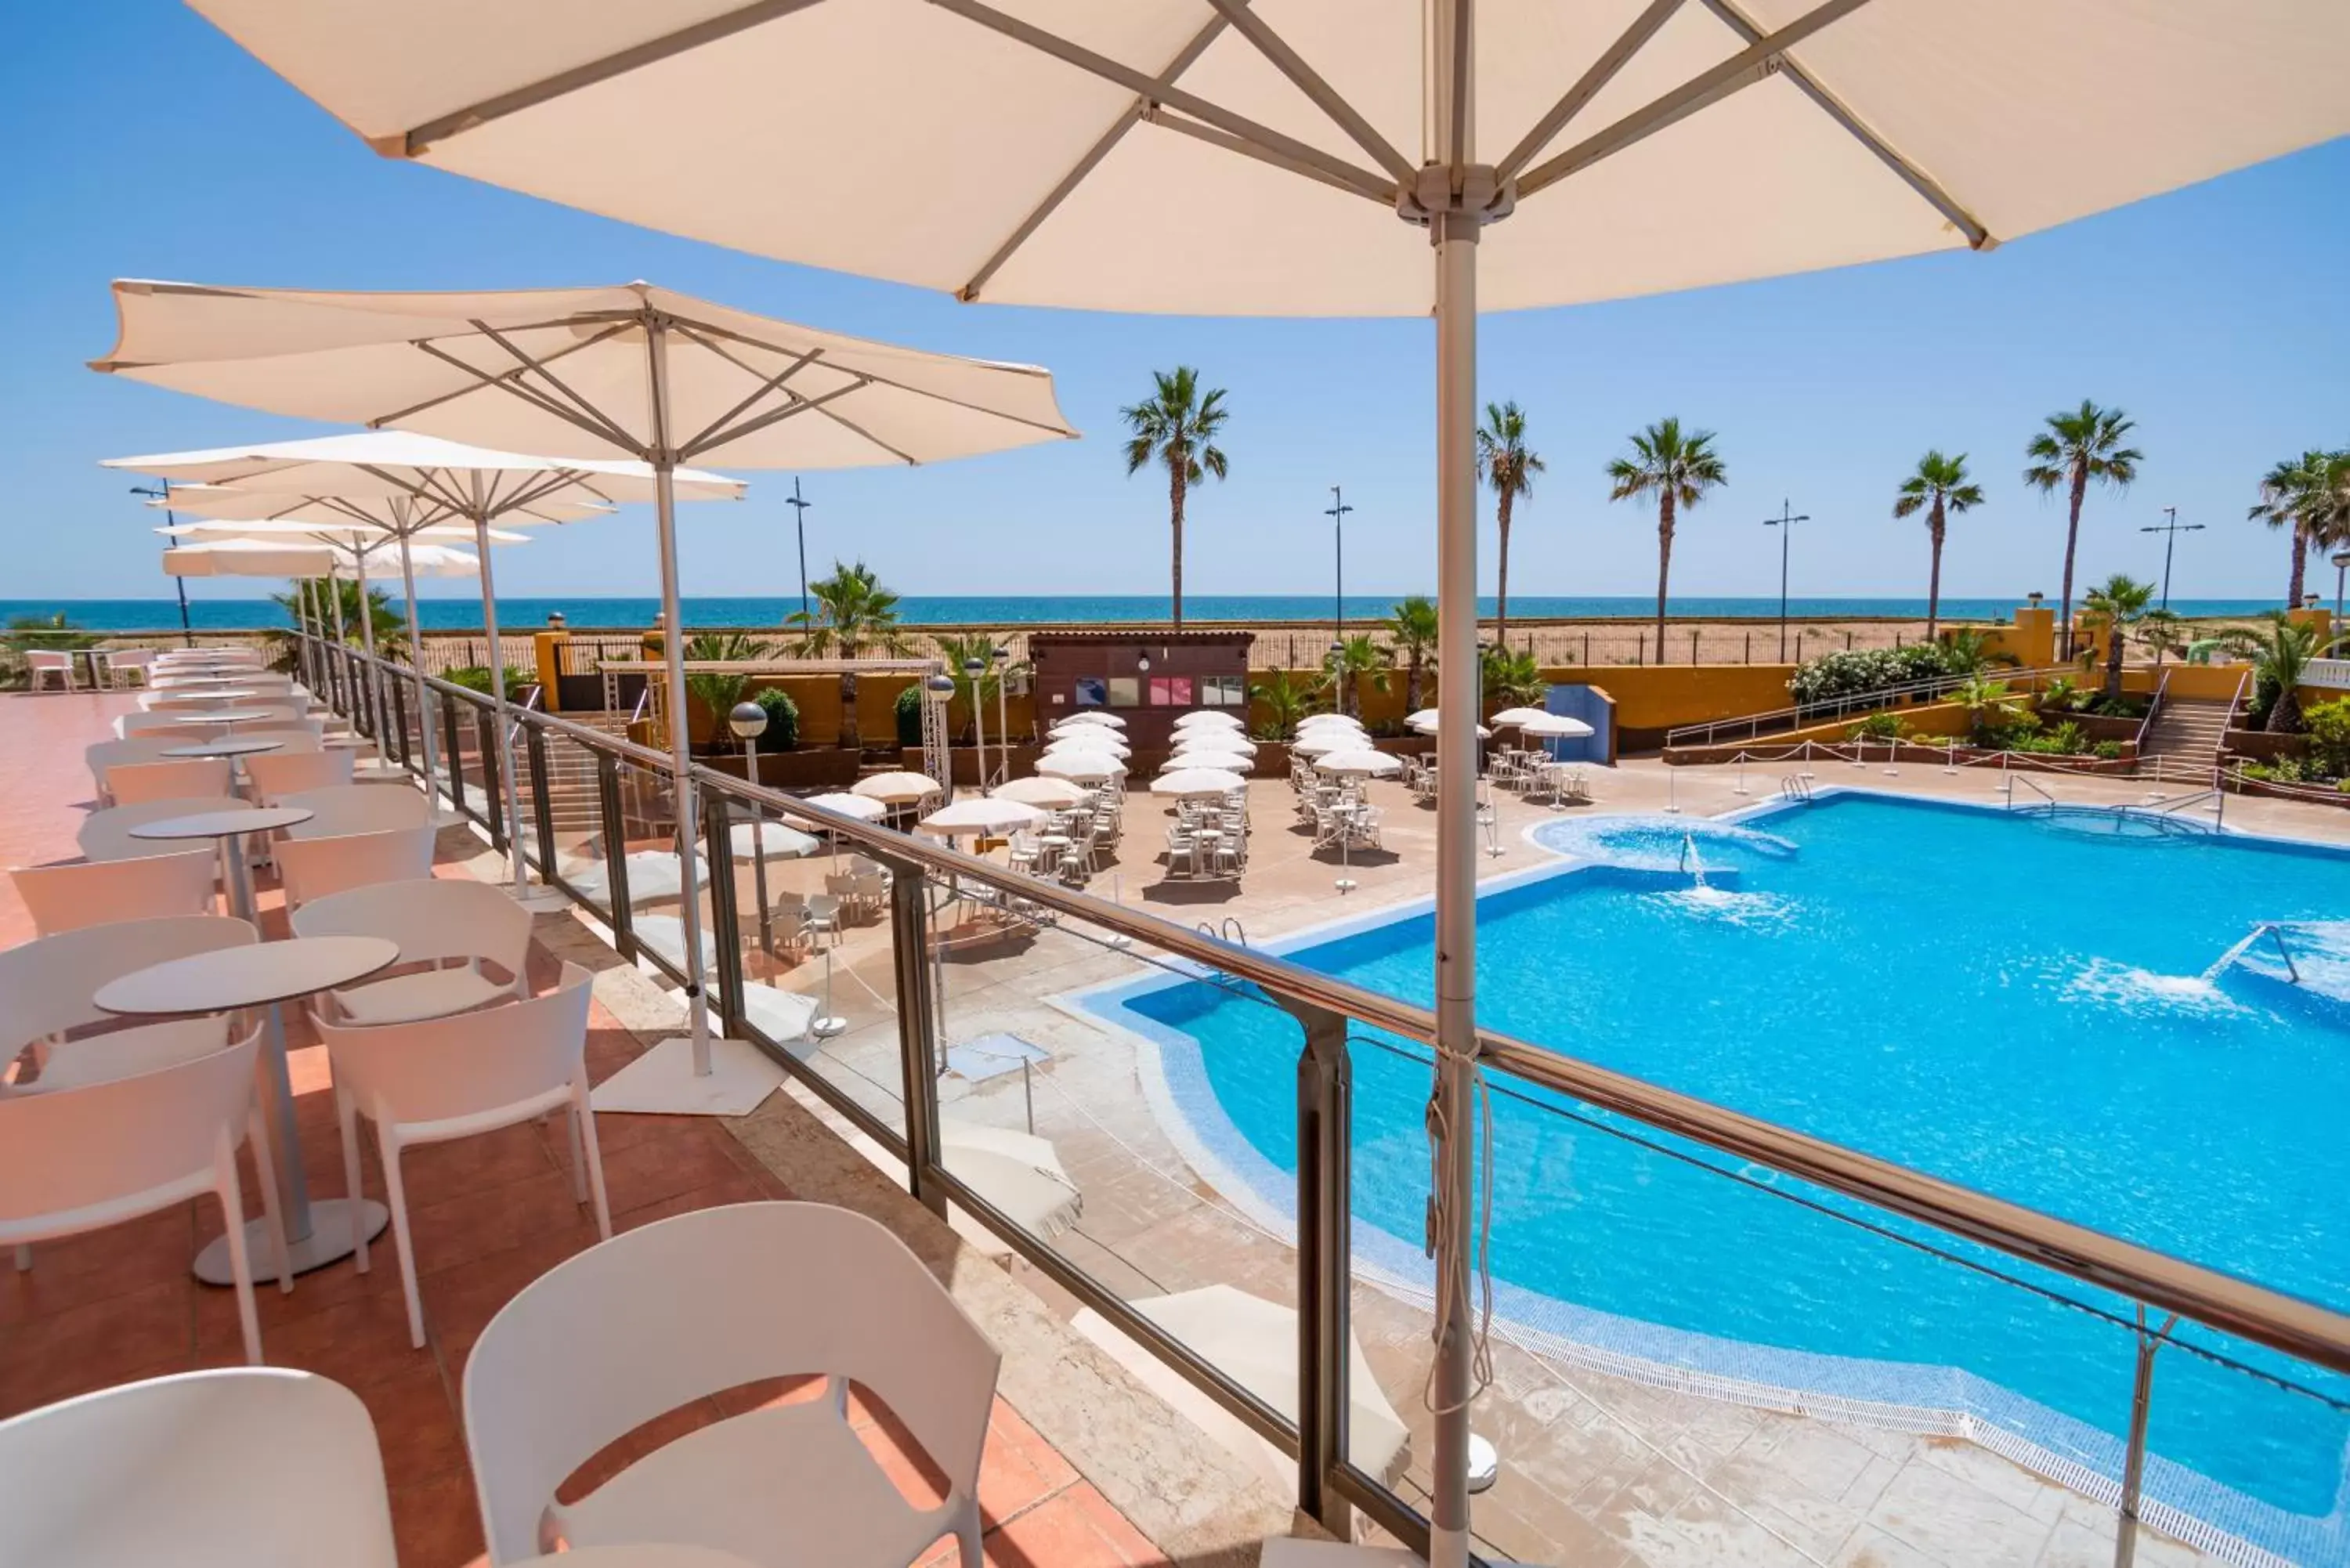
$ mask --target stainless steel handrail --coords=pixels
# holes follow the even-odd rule
[[[2133,740],[2135,753],[2142,760],[2146,742],[2162,705],[2172,673],[2171,668],[2165,668],[2145,714]]]
[[[2338,1372],[2350,1373],[2350,1315],[2031,1210],[1925,1173],[1503,1034],[1479,1032],[1486,1065],[1726,1153],[1757,1162],[2097,1287],[2188,1315],[2220,1330]],[[692,772],[699,786],[813,822],[903,869],[972,880],[1015,892],[1029,902],[1254,983],[1277,995],[1347,1016],[1424,1044],[1433,1044],[1434,1018],[1428,1010],[1049,882],[1011,876],[993,862],[829,811],[793,796],[697,765]],[[524,722],[556,728],[581,744],[659,769],[667,757],[554,715],[528,713]]]
[[[1667,747],[1716,743],[1721,732],[1747,727],[1743,738],[1761,739],[1764,723],[1798,729],[1807,722],[1836,719],[1858,711],[1895,705],[1918,697],[1943,694],[1985,675],[1983,670],[1945,675],[1860,692],[1845,693],[1752,714],[1669,728],[1664,741]],[[2012,670],[1997,679],[2037,682],[2071,674],[2071,665]]]

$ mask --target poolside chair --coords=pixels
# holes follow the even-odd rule
[[[281,804],[286,797],[310,791],[351,786],[353,780],[353,755],[348,750],[317,750],[254,753],[243,760],[256,799],[266,804]]]
[[[162,735],[170,737],[167,743],[174,744],[218,737],[226,728],[217,723],[206,724],[187,722],[194,716],[185,712],[142,712],[122,714],[116,719],[114,728],[117,735],[126,739]]]
[[[396,1568],[395,1542],[381,1455],[369,1411],[356,1396],[326,1377],[290,1369],[253,1367],[190,1372],[111,1387],[0,1421],[0,1562],[58,1568],[114,1568],[131,1563],[234,1563],[260,1568]]]
[[[254,1093],[262,1028],[257,1024],[244,1039],[219,1050],[150,1071],[60,1091],[0,1096],[0,1246],[16,1246],[106,1228],[213,1193],[222,1206],[246,1360],[258,1365],[262,1354],[235,1152],[251,1140],[281,1290],[291,1291],[292,1275],[276,1197],[267,1130]]]
[[[217,853],[209,843],[195,849],[113,861],[71,862],[48,867],[11,868],[9,875],[17,894],[33,918],[36,933],[45,936],[114,922],[213,913]]]
[[[0,1085],[0,1094],[38,1092],[122,1076],[201,1053],[185,1048],[192,1038],[207,1050],[226,1044],[226,1023],[218,1017],[128,1027],[76,1038],[75,1032],[120,1021],[94,1004],[95,992],[117,978],[176,958],[256,942],[259,934],[248,922],[223,916],[192,915],[112,922],[43,937],[0,951],[0,1070],[27,1054],[38,1075]],[[208,1027],[194,1035],[185,1026],[190,1023]]]
[[[552,1268],[501,1310],[475,1343],[463,1375],[465,1430],[493,1565],[518,1563],[558,1543],[574,1551],[616,1542],[672,1542],[729,1552],[764,1568],[821,1563],[831,1568],[900,1568],[944,1532],[956,1536],[962,1568],[980,1568],[982,1521],[975,1490],[1000,1355],[908,1246],[874,1220],[839,1208],[806,1202],[754,1202],[702,1210],[631,1230]],[[821,1397],[775,1404],[704,1426],[643,1456],[576,1501],[557,1501],[557,1490],[589,1456],[659,1415],[746,1382],[808,1374],[827,1379]],[[927,1458],[943,1495],[933,1504],[910,1503],[848,1425],[847,1395],[852,1380],[884,1404]]]
[[[432,877],[435,834],[430,826],[280,841],[273,850],[290,911],[315,899],[358,887]]]
[[[106,787],[114,804],[127,805],[159,799],[226,795],[231,794],[231,763],[224,758],[161,759],[151,762],[112,764],[107,771]]]
[[[103,682],[110,687],[120,688],[131,683],[130,678],[136,677],[139,683],[145,683],[156,656],[154,649],[143,648],[103,650]]]
[[[567,961],[557,986],[545,994],[484,1011],[374,1026],[340,1024],[314,1012],[313,1021],[328,1053],[343,1147],[348,1192],[362,1190],[358,1122],[363,1116],[375,1128],[414,1349],[427,1343],[400,1162],[406,1147],[494,1131],[568,1109],[576,1197],[591,1202],[599,1234],[608,1240],[612,1231],[584,1057],[590,992],[589,971]],[[362,1235],[354,1251],[357,1272],[369,1272],[369,1245]]]
[[[25,658],[30,679],[30,690],[38,691],[46,685],[54,685],[57,689],[69,692],[77,690],[72,656],[66,652],[34,650],[26,653]]]
[[[85,762],[90,773],[96,796],[101,803],[111,803],[105,776],[107,769],[115,765],[165,761],[164,751],[183,742],[182,737],[174,735],[139,735],[96,742],[85,748]]]
[[[496,887],[478,881],[427,877],[372,884],[318,898],[296,909],[289,922],[296,937],[355,935],[384,937],[399,945],[400,966],[426,965],[330,993],[330,1014],[340,1022],[364,1025],[397,1023],[445,1016],[528,995],[526,971],[532,915]],[[504,974],[495,980],[482,971],[484,960]]]
[[[432,805],[418,790],[370,784],[347,784],[285,793],[275,800],[281,806],[310,810],[313,818],[285,830],[290,838],[307,839],[430,827]]]
[[[143,839],[133,836],[130,830],[148,824],[188,816],[244,808],[245,803],[234,795],[168,797],[100,809],[85,817],[77,833],[77,842],[86,861],[109,861],[189,853],[197,846],[186,841]]]

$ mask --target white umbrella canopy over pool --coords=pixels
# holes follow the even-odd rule
[[[1171,754],[1160,769],[1161,775],[1187,769],[1213,769],[1244,774],[1254,767],[1253,759],[1244,754],[1203,747],[1183,749]]]
[[[1400,760],[1390,754],[1368,749],[1349,749],[1326,753],[1315,759],[1313,764],[1318,771],[1339,774],[1367,776],[1389,776],[1401,771]]]
[[[1154,795],[1187,798],[1224,795],[1246,787],[1246,781],[1242,775],[1224,769],[1191,767],[1162,774],[1152,782],[1149,792]]]
[[[1187,713],[1173,722],[1171,729],[1178,733],[1206,730],[1222,730],[1240,731],[1245,728],[1241,719],[1232,713],[1216,711],[1201,711]]]
[[[784,260],[948,290],[965,299],[1141,312],[1434,317],[1440,705],[1461,714],[1476,706],[1476,313],[1606,299],[2000,243],[2350,131],[2350,5],[2325,0],[1596,0],[1586,3],[1147,0],[1089,7],[1033,0],[880,0],[847,4],[420,0],[397,7],[192,0],[199,10],[386,156],[416,161],[595,212]],[[1475,1072],[1475,751],[1465,724],[1439,736],[1435,1128],[1470,1129]],[[1438,1238],[1431,1557],[1450,1568],[1467,1555],[1469,1137],[1431,1131],[1446,1225]]]
[[[1596,732],[1591,725],[1572,716],[1538,712],[1530,717],[1511,722],[1524,736],[1539,739],[1563,739],[1589,737]]]
[[[1049,809],[1062,809],[1083,805],[1092,798],[1090,793],[1069,781],[1047,776],[1013,779],[992,792],[992,797]]]
[[[1066,779],[1082,783],[1102,783],[1127,772],[1120,760],[1103,753],[1079,750],[1066,751],[1041,755],[1035,766],[1036,774],[1043,777]]]
[[[827,792],[806,797],[806,804],[861,821],[869,822],[878,820],[888,814],[888,805],[868,795],[841,792]]]
[[[918,800],[944,793],[942,784],[926,775],[904,771],[894,771],[865,777],[850,787],[852,794],[888,804],[896,804]]]
[[[967,796],[921,818],[916,825],[920,831],[949,836],[969,834],[996,835],[1016,828],[1030,827],[1045,819],[1046,814],[1037,806],[995,795]]]
[[[1121,731],[1127,727],[1127,721],[1114,714],[1097,710],[1089,710],[1067,716],[1055,722],[1052,728],[1055,732],[1062,732],[1073,727],[1095,726]]]

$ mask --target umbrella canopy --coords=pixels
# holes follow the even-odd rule
[[[868,822],[878,820],[887,815],[887,807],[882,802],[863,794],[842,792],[828,792],[806,797],[807,804],[844,815]]]
[[[1354,748],[1325,753],[1315,758],[1313,764],[1318,771],[1339,774],[1365,776],[1388,776],[1401,772],[1401,762],[1393,755],[1367,749]]]
[[[1335,731],[1359,734],[1367,732],[1366,728],[1357,721],[1349,717],[1327,714],[1311,716],[1299,722],[1296,727],[1298,734],[1304,734],[1326,731]]]
[[[944,793],[942,784],[926,775],[909,772],[898,771],[880,774],[861,779],[852,786],[851,794],[876,801],[893,804],[912,801]]]
[[[1131,746],[1114,732],[1087,727],[1074,733],[1065,732],[1055,736],[1044,749],[1045,755],[1081,750],[1123,759],[1131,754]]]
[[[1173,738],[1173,744],[1178,748],[1199,748],[1221,750],[1253,756],[1259,746],[1241,732],[1210,728],[1177,732]]]
[[[1367,743],[1367,738],[1362,732],[1339,729],[1324,729],[1302,734],[1289,744],[1293,753],[1312,756],[1326,753],[1358,748]]]
[[[677,468],[723,449],[730,463],[801,468],[915,464],[1072,437],[1045,371],[910,350],[766,318],[644,284],[490,293],[349,293],[119,281],[117,345],[92,369],[277,413],[366,424],[514,452],[555,451],[650,465],[661,576],[662,625],[681,628],[674,517]],[[747,1046],[729,1045],[724,1080],[716,1083],[698,941],[687,940],[688,1075],[668,1041],[598,1087],[599,1103],[613,1109],[748,1112],[779,1083],[770,1064]],[[671,792],[678,819],[694,819],[681,638],[665,639]],[[691,867],[681,909],[690,936],[702,917]]]
[[[1588,737],[1595,733],[1593,727],[1585,722],[1567,716],[1542,712],[1513,722],[1524,736],[1541,739],[1559,739]]]
[[[1078,1188],[1065,1168],[1054,1146],[1044,1138],[1018,1130],[985,1127],[941,1116],[939,1129],[941,1161],[946,1168],[1028,1232],[1055,1236],[1078,1216],[1083,1203]]]
[[[311,439],[103,460],[101,465],[156,476],[179,486],[209,487],[193,494],[174,487],[170,504],[184,508],[225,492],[240,496],[274,498],[279,506],[307,501],[333,507],[358,520],[396,528],[405,520],[380,504],[397,500],[420,501],[441,517],[471,518],[475,513],[523,522],[558,523],[610,512],[615,503],[655,500],[655,472],[645,462],[544,457],[488,448],[401,430],[372,430]],[[677,499],[739,500],[743,482],[692,469],[680,469],[673,475]],[[554,448],[573,451],[579,441],[574,431]]]
[[[1084,804],[1092,798],[1090,793],[1064,779],[1039,776],[1011,780],[991,793],[993,797],[1050,809],[1067,808]]]
[[[1074,726],[1098,726],[1117,730],[1124,730],[1128,723],[1123,718],[1101,710],[1087,710],[1058,720],[1051,728],[1056,732]]]
[[[1014,303],[1170,313],[1434,317],[1440,705],[1462,714],[1476,705],[1476,313],[1603,299],[2002,242],[2350,131],[2350,8],[2334,0],[1648,0],[1478,7],[1466,0],[1371,7],[1348,0],[1000,8],[979,0],[858,5],[655,0],[580,16],[549,0],[512,7],[431,0],[397,7],[193,0],[198,9],[380,151],[603,213],[785,260]],[[1430,1116],[1440,1207],[1430,1559],[1450,1568],[1466,1558],[1468,1406],[1472,1396],[1467,1136],[1475,1070],[1475,752],[1466,725],[1440,736],[1436,929],[1437,1085]],[[794,83],[745,113],[746,84]],[[742,170],[789,168],[791,181],[744,180]],[[853,148],[855,156],[809,160],[808,147]],[[1200,213],[1214,213],[1217,243],[1200,243]]]
[[[385,579],[400,576],[400,564],[387,556],[361,553],[312,535],[300,541],[244,537],[220,538],[167,547],[163,556],[165,575],[186,576],[265,576],[322,577],[334,575]],[[418,546],[414,552],[417,575],[442,577],[478,576],[479,559],[466,552],[438,545]]]
[[[1196,711],[1185,714],[1174,721],[1171,727],[1177,733],[1209,729],[1230,730],[1239,731],[1244,728],[1243,721],[1233,713],[1218,711]]]
[[[1244,774],[1254,767],[1254,759],[1244,754],[1203,746],[1180,750],[1170,756],[1159,771],[1162,775],[1189,768],[1222,770]]]
[[[1035,805],[991,795],[966,796],[920,819],[916,826],[921,831],[945,836],[978,833],[991,836],[1034,825],[1045,819],[1045,813]]]
[[[1043,777],[1066,779],[1084,783],[1102,783],[1123,774],[1127,771],[1118,759],[1103,753],[1072,750],[1041,755],[1035,765],[1035,773]]]
[[[736,824],[730,832],[730,856],[736,861],[748,861],[758,857],[783,858],[803,857],[817,852],[822,846],[821,841],[807,834],[779,823]]]
[[[1151,794],[1181,798],[1222,795],[1246,788],[1246,780],[1241,775],[1229,770],[1211,768],[1184,768],[1160,776],[1153,781],[1149,788]]]
[[[1409,715],[1405,722],[1408,726],[1419,733],[1434,736],[1440,733],[1441,727],[1438,710],[1424,709]],[[1489,738],[1492,732],[1486,726],[1480,724],[1472,726],[1478,739]]]
[[[1492,715],[1490,722],[1498,727],[1514,727],[1534,720],[1552,717],[1546,710],[1534,707],[1518,706],[1504,709]]]
[[[301,516],[279,516],[257,520],[204,518],[156,528],[157,535],[194,544],[230,539],[293,544],[312,540],[369,550],[390,544],[395,536],[389,529],[340,518],[322,510]],[[411,530],[407,537],[438,541],[471,540],[474,535],[472,528],[444,522]],[[493,544],[527,543],[529,535],[504,529],[490,529],[487,535]]]

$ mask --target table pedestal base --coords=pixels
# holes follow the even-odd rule
[[[389,1212],[385,1206],[373,1200],[318,1199],[309,1204],[312,1231],[304,1241],[288,1241],[288,1258],[293,1273],[298,1276],[348,1256],[355,1251],[354,1217],[364,1226],[366,1238],[371,1241],[388,1227]],[[245,1225],[245,1241],[255,1282],[273,1282],[278,1278],[265,1220],[253,1220]],[[196,1257],[193,1272],[202,1282],[224,1286],[234,1282],[225,1235],[207,1245]]]
[[[558,888],[539,881],[520,885],[509,882],[502,885],[502,888],[514,902],[535,914],[554,913],[567,909],[571,902],[570,897]]]
[[[692,1042],[681,1035],[661,1042],[592,1090],[591,1103],[596,1111],[739,1116],[750,1114],[784,1081],[784,1070],[760,1050],[745,1042],[713,1036],[709,1042],[712,1071],[703,1077],[692,1072]]]

